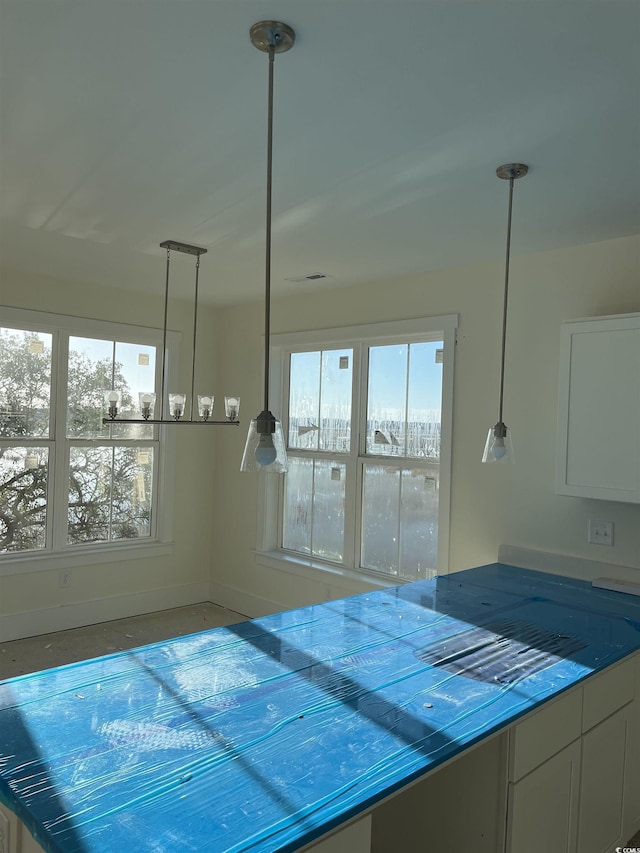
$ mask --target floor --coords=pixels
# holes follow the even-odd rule
[[[0,680],[61,665],[125,650],[175,637],[236,623],[245,620],[245,616],[210,603],[203,603],[115,621],[7,642],[0,644]]]
[[[0,680],[7,678],[107,654],[187,634],[244,621],[247,617],[210,603],[204,603],[140,616],[8,642],[0,645]],[[640,831],[625,846],[640,849]]]

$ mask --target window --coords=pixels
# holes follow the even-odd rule
[[[379,575],[396,580],[414,580],[447,571],[449,491],[453,359],[457,318],[450,316],[273,337],[274,383],[280,390],[279,412],[283,415],[290,469],[276,487],[265,483],[265,525],[260,549],[275,558],[298,560],[312,566]],[[279,506],[276,514],[269,507],[274,500]]]
[[[157,388],[162,336],[157,330],[2,308],[0,327],[0,561],[23,556],[35,557],[91,551],[97,552],[115,546],[150,543],[157,540],[159,507],[158,486],[163,450],[159,427],[145,424],[103,424],[105,391],[116,388],[121,394],[120,416],[140,418],[139,394]]]

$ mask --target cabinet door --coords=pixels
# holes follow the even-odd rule
[[[580,740],[576,740],[516,783],[510,784],[507,829],[507,852],[516,853],[576,853],[579,794],[580,756],[581,751]]]
[[[594,319],[563,324],[561,334],[556,479],[556,493],[628,502],[640,502],[640,313],[618,317]]]
[[[615,845],[627,841],[622,836],[623,800],[626,757],[628,753],[631,705],[616,712],[583,736],[579,830],[578,848],[581,853],[606,853]]]
[[[305,848],[311,853],[368,853],[371,849],[371,815],[368,815],[345,828],[336,832],[328,838],[315,843],[311,847]]]

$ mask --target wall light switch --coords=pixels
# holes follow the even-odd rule
[[[603,521],[589,520],[588,533],[588,542],[594,544],[613,546],[613,522]]]

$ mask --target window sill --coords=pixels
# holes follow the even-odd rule
[[[60,552],[36,552],[32,551],[0,558],[0,576],[66,569],[89,565],[153,558],[173,554],[173,543],[155,542],[140,544],[115,545],[108,547],[79,547]]]
[[[280,571],[317,582],[328,584],[332,583],[356,594],[365,591],[367,587],[372,590],[393,588],[406,582],[401,579],[395,578],[386,578],[298,556],[279,551],[255,551],[255,563]]]

